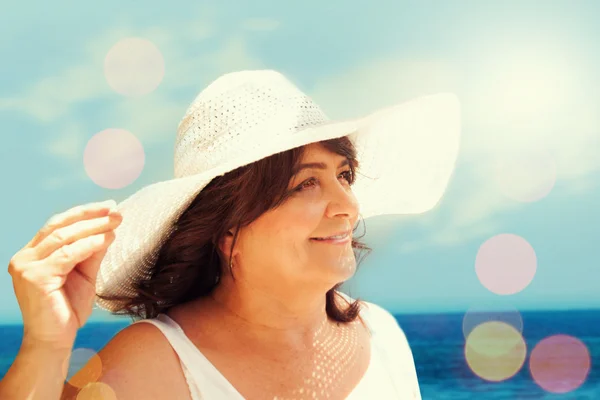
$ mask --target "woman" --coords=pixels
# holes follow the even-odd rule
[[[94,204],[77,207],[53,217],[8,265],[24,320],[23,348],[0,385],[0,398],[74,398],[79,394],[103,393],[105,398],[132,399],[287,399],[298,398],[361,399],[374,396],[383,399],[421,399],[409,342],[391,314],[376,304],[351,298],[337,289],[357,271],[355,250],[371,250],[353,237],[360,216],[418,213],[431,209],[440,200],[450,178],[458,152],[459,110],[455,97],[448,94],[429,95],[351,121],[330,122],[316,104],[280,73],[270,71],[240,71],[221,76],[195,98],[179,125],[175,145],[175,178],[145,187],[118,205]],[[94,303],[116,315],[130,315],[135,322],[115,335],[98,354],[102,364],[91,361],[62,387],[77,330],[86,323]]]

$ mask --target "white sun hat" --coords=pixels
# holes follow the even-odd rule
[[[116,206],[124,218],[115,231],[116,237],[108,249],[97,274],[96,293],[105,296],[136,296],[135,283],[149,278],[160,249],[172,232],[178,218],[205,186],[216,177],[275,154],[315,142],[348,136],[356,148],[359,169],[352,187],[363,218],[386,214],[419,214],[430,210],[440,201],[453,173],[459,150],[461,112],[459,100],[453,93],[440,93],[421,96],[356,119],[337,121],[330,121],[318,105],[281,73],[271,70],[254,70],[229,73],[221,76],[199,93],[188,108],[178,127],[175,143],[173,179],[155,183],[144,187]],[[96,304],[103,309],[113,312],[121,307],[121,303],[96,298]]]

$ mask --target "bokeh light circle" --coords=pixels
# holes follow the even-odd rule
[[[522,237],[512,234],[499,234],[489,239],[480,246],[475,262],[476,273],[482,285],[495,294],[508,295],[518,293],[528,286],[534,277],[537,269],[537,258],[533,247]]]
[[[494,311],[489,310],[482,306],[480,307],[473,307],[469,308],[463,317],[463,322],[462,326],[463,330],[463,335],[465,339],[469,336],[473,329],[482,324],[488,322],[497,321],[502,322],[511,326],[521,334],[523,331],[523,320],[520,312],[515,309],[510,310]]]
[[[529,367],[533,379],[541,388],[553,393],[566,393],[577,389],[585,380],[590,372],[591,362],[590,352],[585,344],[577,338],[567,335],[560,334],[547,337],[540,341],[533,349],[530,356]]]
[[[108,52],[104,61],[104,72],[107,82],[112,89],[121,94],[127,96],[141,96],[149,93],[155,90],[161,82],[164,76],[165,70],[164,59],[159,49],[151,42],[145,39],[132,37],[123,39],[116,43]]]
[[[145,161],[145,153],[142,145],[134,135],[123,129],[114,129],[110,128],[100,132],[93,136],[88,142],[84,151],[83,162],[87,175],[98,185],[104,188],[111,189],[120,189],[134,182],[139,176],[143,169]]]
[[[536,151],[526,152],[510,155],[497,162],[495,170],[495,178],[501,192],[506,196],[514,200],[521,202],[535,202],[547,196],[555,185],[557,174],[557,169],[555,160],[549,153],[538,150]]]
[[[97,380],[102,375],[102,362],[100,358],[93,349],[85,348],[76,348],[72,353],[69,362],[69,367],[67,376],[67,380],[70,385],[80,388],[84,387],[88,384]],[[83,371],[82,369],[87,363],[87,367]]]
[[[115,392],[108,384],[101,382],[93,382],[85,386],[77,395],[76,400],[118,400]]]
[[[510,378],[516,374],[524,364],[527,352],[526,344],[522,336],[515,328],[508,324],[497,321],[492,321],[481,324],[471,331],[465,343],[464,353],[466,362],[472,371],[478,376],[488,381],[499,382]]]

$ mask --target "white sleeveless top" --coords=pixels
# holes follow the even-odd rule
[[[360,315],[371,332],[371,357],[369,366],[358,384],[345,400],[377,399],[388,400],[422,400],[412,353],[405,335],[392,315],[381,307],[373,303],[363,301]],[[165,314],[159,314],[156,318],[136,321],[133,323],[148,322],[158,327],[168,340],[179,358],[193,400],[246,400],[235,388],[189,339],[179,325]],[[342,293],[350,302],[355,300]]]

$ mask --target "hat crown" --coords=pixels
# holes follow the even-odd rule
[[[247,148],[276,139],[282,135],[293,134],[304,128],[321,124],[330,120],[319,106],[309,97],[279,72],[271,70],[233,72],[222,75],[200,92],[188,108],[178,126],[175,148],[174,166],[176,178],[202,173],[218,166],[228,159],[242,155]]]

